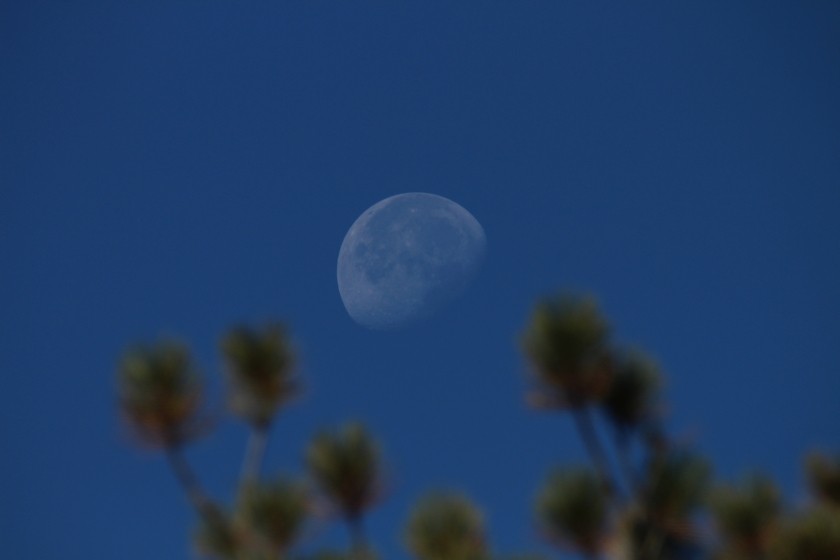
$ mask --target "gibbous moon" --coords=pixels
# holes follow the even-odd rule
[[[484,256],[486,240],[483,228],[469,212],[454,202],[443,197],[425,193],[406,193],[387,198],[370,207],[354,222],[342,242],[337,263],[337,278],[340,295],[349,315],[359,324],[372,329],[383,330],[400,328],[428,317],[461,294],[477,271]]]

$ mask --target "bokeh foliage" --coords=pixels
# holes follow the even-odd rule
[[[415,557],[421,560],[479,560],[486,555],[486,542],[483,515],[466,497],[451,493],[437,493],[426,497],[418,503],[408,522],[406,540],[409,549]]]
[[[777,486],[765,475],[751,474],[734,483],[715,481],[711,464],[698,451],[670,436],[665,428],[662,372],[656,361],[641,349],[620,347],[613,340],[609,322],[593,297],[565,293],[538,301],[519,340],[531,373],[526,401],[538,412],[571,415],[590,459],[590,465],[554,465],[536,493],[533,509],[534,524],[548,550],[590,559],[643,560],[840,560],[840,457],[818,452],[809,456],[804,466],[812,496],[807,505],[787,507]],[[285,327],[274,323],[263,328],[235,327],[223,337],[219,347],[226,363],[228,401],[231,412],[249,424],[252,433],[235,502],[226,505],[209,497],[180,450],[208,428],[201,377],[186,344],[168,340],[127,350],[117,369],[118,401],[130,431],[142,443],[164,450],[176,476],[196,510],[198,525],[193,538],[198,552],[205,557],[232,560],[378,560],[375,544],[365,534],[364,519],[384,496],[384,463],[380,445],[364,426],[355,422],[316,433],[304,451],[305,475],[261,474],[263,452],[273,420],[299,390],[294,347]],[[501,555],[494,551],[482,510],[461,493],[437,491],[421,498],[406,518],[403,538],[407,551],[418,560],[544,560],[544,554]],[[312,550],[312,528],[336,519],[346,523],[350,537],[346,550]],[[301,543],[308,543],[308,552],[302,554]]]
[[[138,347],[126,352],[119,366],[118,375],[118,390],[121,407],[134,434],[147,443],[158,446],[172,446],[188,439],[197,433],[202,394],[201,382],[186,346],[174,341],[163,341],[155,345]]]
[[[296,394],[297,386],[293,378],[294,356],[291,344],[286,335],[284,327],[275,324],[261,330],[239,327],[232,330],[223,339],[221,347],[229,365],[230,391],[230,403],[233,411],[255,425],[264,425],[269,423],[279,408]]]

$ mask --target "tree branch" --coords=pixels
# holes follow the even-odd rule
[[[631,457],[630,441],[629,434],[625,431],[615,430],[615,444],[617,449],[620,466],[626,479],[632,494],[637,499],[641,499],[641,484],[632,462]]]
[[[270,425],[266,423],[254,425],[250,434],[245,457],[243,464],[240,481],[240,487],[245,486],[247,483],[259,480],[262,467],[263,460],[267,446]]]
[[[351,537],[352,556],[360,560],[365,558],[368,547],[363,524],[363,518],[361,514],[355,514],[357,515],[348,516],[347,521]]]
[[[617,501],[619,506],[624,501],[612,477],[608,459],[598,437],[593,421],[590,409],[586,407],[572,409],[572,412],[577,428],[597,471],[607,495],[611,498]]]
[[[166,456],[178,482],[184,491],[188,499],[199,515],[206,516],[215,514],[215,510],[212,505],[212,503],[200,484],[196,475],[189,465],[181,452],[181,447],[177,444],[166,447]]]

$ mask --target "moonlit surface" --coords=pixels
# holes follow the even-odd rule
[[[357,323],[372,329],[393,329],[405,326],[427,317],[462,293],[474,275],[483,259],[486,243],[483,228],[469,212],[459,205],[441,196],[423,193],[406,193],[384,199],[366,210],[354,223],[346,235],[340,248],[337,267],[337,278],[340,295],[349,314]]]

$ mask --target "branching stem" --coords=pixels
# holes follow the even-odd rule
[[[608,459],[599,439],[596,431],[590,409],[587,407],[581,407],[573,410],[573,416],[579,433],[595,466],[607,495],[621,504],[623,497],[618,493],[618,489],[613,480],[611,473]]]
[[[621,468],[634,497],[637,499],[641,499],[641,485],[632,461],[630,445],[630,439],[626,431],[615,431],[615,443]]]
[[[186,460],[181,451],[181,447],[177,444],[166,447],[166,456],[178,482],[184,491],[188,499],[199,515],[205,516],[214,514],[215,512],[211,501],[202,487],[195,473]]]
[[[363,518],[361,514],[348,516],[347,521],[351,537],[351,545],[354,558],[360,560],[364,558],[367,551],[367,542],[363,522]]]
[[[263,424],[256,424],[251,431],[248,442],[240,480],[240,486],[243,487],[248,483],[258,481],[261,473],[263,460],[267,446],[270,424],[265,423]]]

